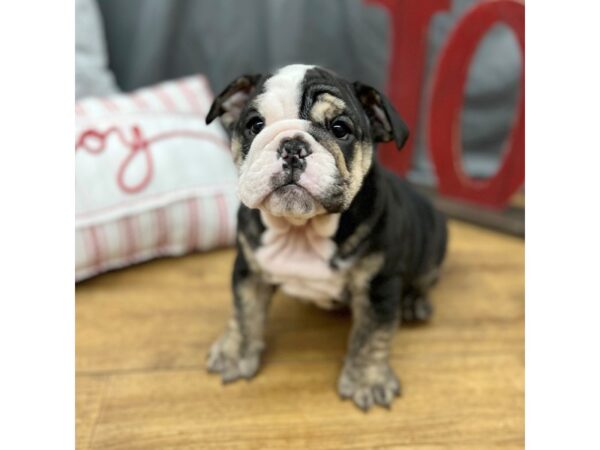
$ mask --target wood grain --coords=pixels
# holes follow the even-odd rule
[[[329,313],[278,294],[271,309],[264,366],[255,380],[225,386],[204,371],[204,359],[209,344],[218,335],[231,311],[229,285],[233,251],[223,250],[176,259],[164,259],[94,278],[77,286],[76,312],[77,316],[77,444],[80,449],[302,449],[510,449],[523,448],[524,368],[524,275],[524,249],[523,240],[452,221],[449,255],[440,284],[431,292],[436,314],[430,325],[405,327],[395,336],[392,363],[403,382],[403,397],[397,400],[391,411],[375,410],[365,414],[337,397],[334,386],[345,350],[350,321],[349,313]]]

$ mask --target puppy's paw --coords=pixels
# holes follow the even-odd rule
[[[207,368],[209,372],[221,374],[222,382],[227,383],[243,378],[248,379],[252,378],[257,372],[260,365],[260,358],[261,350],[260,346],[254,346],[254,348],[243,351],[241,349],[241,339],[232,332],[228,330],[212,345],[209,351],[207,359]]]
[[[427,322],[431,317],[433,313],[433,307],[428,298],[422,295],[407,295],[402,300],[401,305],[401,318],[403,323],[420,323]]]
[[[400,395],[401,389],[399,381],[392,368],[386,363],[379,363],[375,365],[357,366],[350,363],[346,363],[340,375],[338,382],[338,393],[342,399],[352,399],[357,406],[364,411],[368,411],[372,406],[376,404],[389,409],[395,397]]]

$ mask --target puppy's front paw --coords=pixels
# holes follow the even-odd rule
[[[369,410],[375,403],[388,409],[395,397],[400,395],[401,392],[400,383],[393,370],[387,363],[379,363],[375,364],[358,366],[351,363],[346,363],[340,375],[338,382],[338,392],[342,399],[350,398],[360,408],[364,411]]]
[[[231,382],[242,378],[249,379],[253,377],[257,372],[260,364],[260,357],[262,346],[257,345],[242,351],[241,341],[240,337],[230,330],[226,330],[223,334],[210,348],[207,359],[207,368],[210,373],[220,373],[223,383]]]

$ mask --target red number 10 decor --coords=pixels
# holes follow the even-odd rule
[[[423,89],[428,26],[432,16],[437,12],[446,11],[450,8],[450,0],[367,0],[367,2],[382,5],[388,10],[392,25],[392,51],[388,93],[392,101],[406,121],[412,131],[417,129],[421,93],[426,91],[427,105],[425,131],[430,154],[438,179],[437,190],[441,195],[497,209],[506,207],[510,198],[524,184],[524,49],[525,45],[524,28],[524,3],[516,0],[487,0],[476,4],[467,11],[454,27],[440,53],[430,79],[427,83],[428,89]],[[512,129],[498,171],[488,179],[482,180],[470,178],[462,168],[461,155],[460,113],[462,109],[464,90],[471,59],[480,41],[493,26],[500,23],[506,25],[514,32],[520,48],[523,62],[520,77],[520,96]],[[380,155],[383,164],[400,174],[405,174],[409,169],[415,141],[410,139],[404,151],[398,153],[389,145],[381,146]]]

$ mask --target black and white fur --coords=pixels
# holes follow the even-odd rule
[[[357,82],[351,83],[320,67],[294,65],[285,67],[273,75],[242,76],[235,80],[216,98],[206,120],[208,124],[218,116],[231,135],[233,156],[240,173],[239,193],[242,201],[238,215],[237,253],[232,280],[235,312],[224,332],[211,348],[208,357],[208,370],[220,374],[224,382],[253,377],[258,370],[264,345],[264,330],[270,298],[278,287],[294,297],[304,298],[326,308],[349,307],[354,318],[347,353],[338,382],[338,393],[366,411],[375,404],[387,407],[400,392],[400,384],[388,361],[391,340],[400,321],[425,321],[432,311],[426,292],[436,280],[445,253],[447,236],[445,219],[405,182],[379,164],[375,154],[375,143],[393,141],[400,149],[408,137],[407,128],[387,99],[375,89]],[[282,252],[303,257],[288,257],[282,265],[276,261]]]

